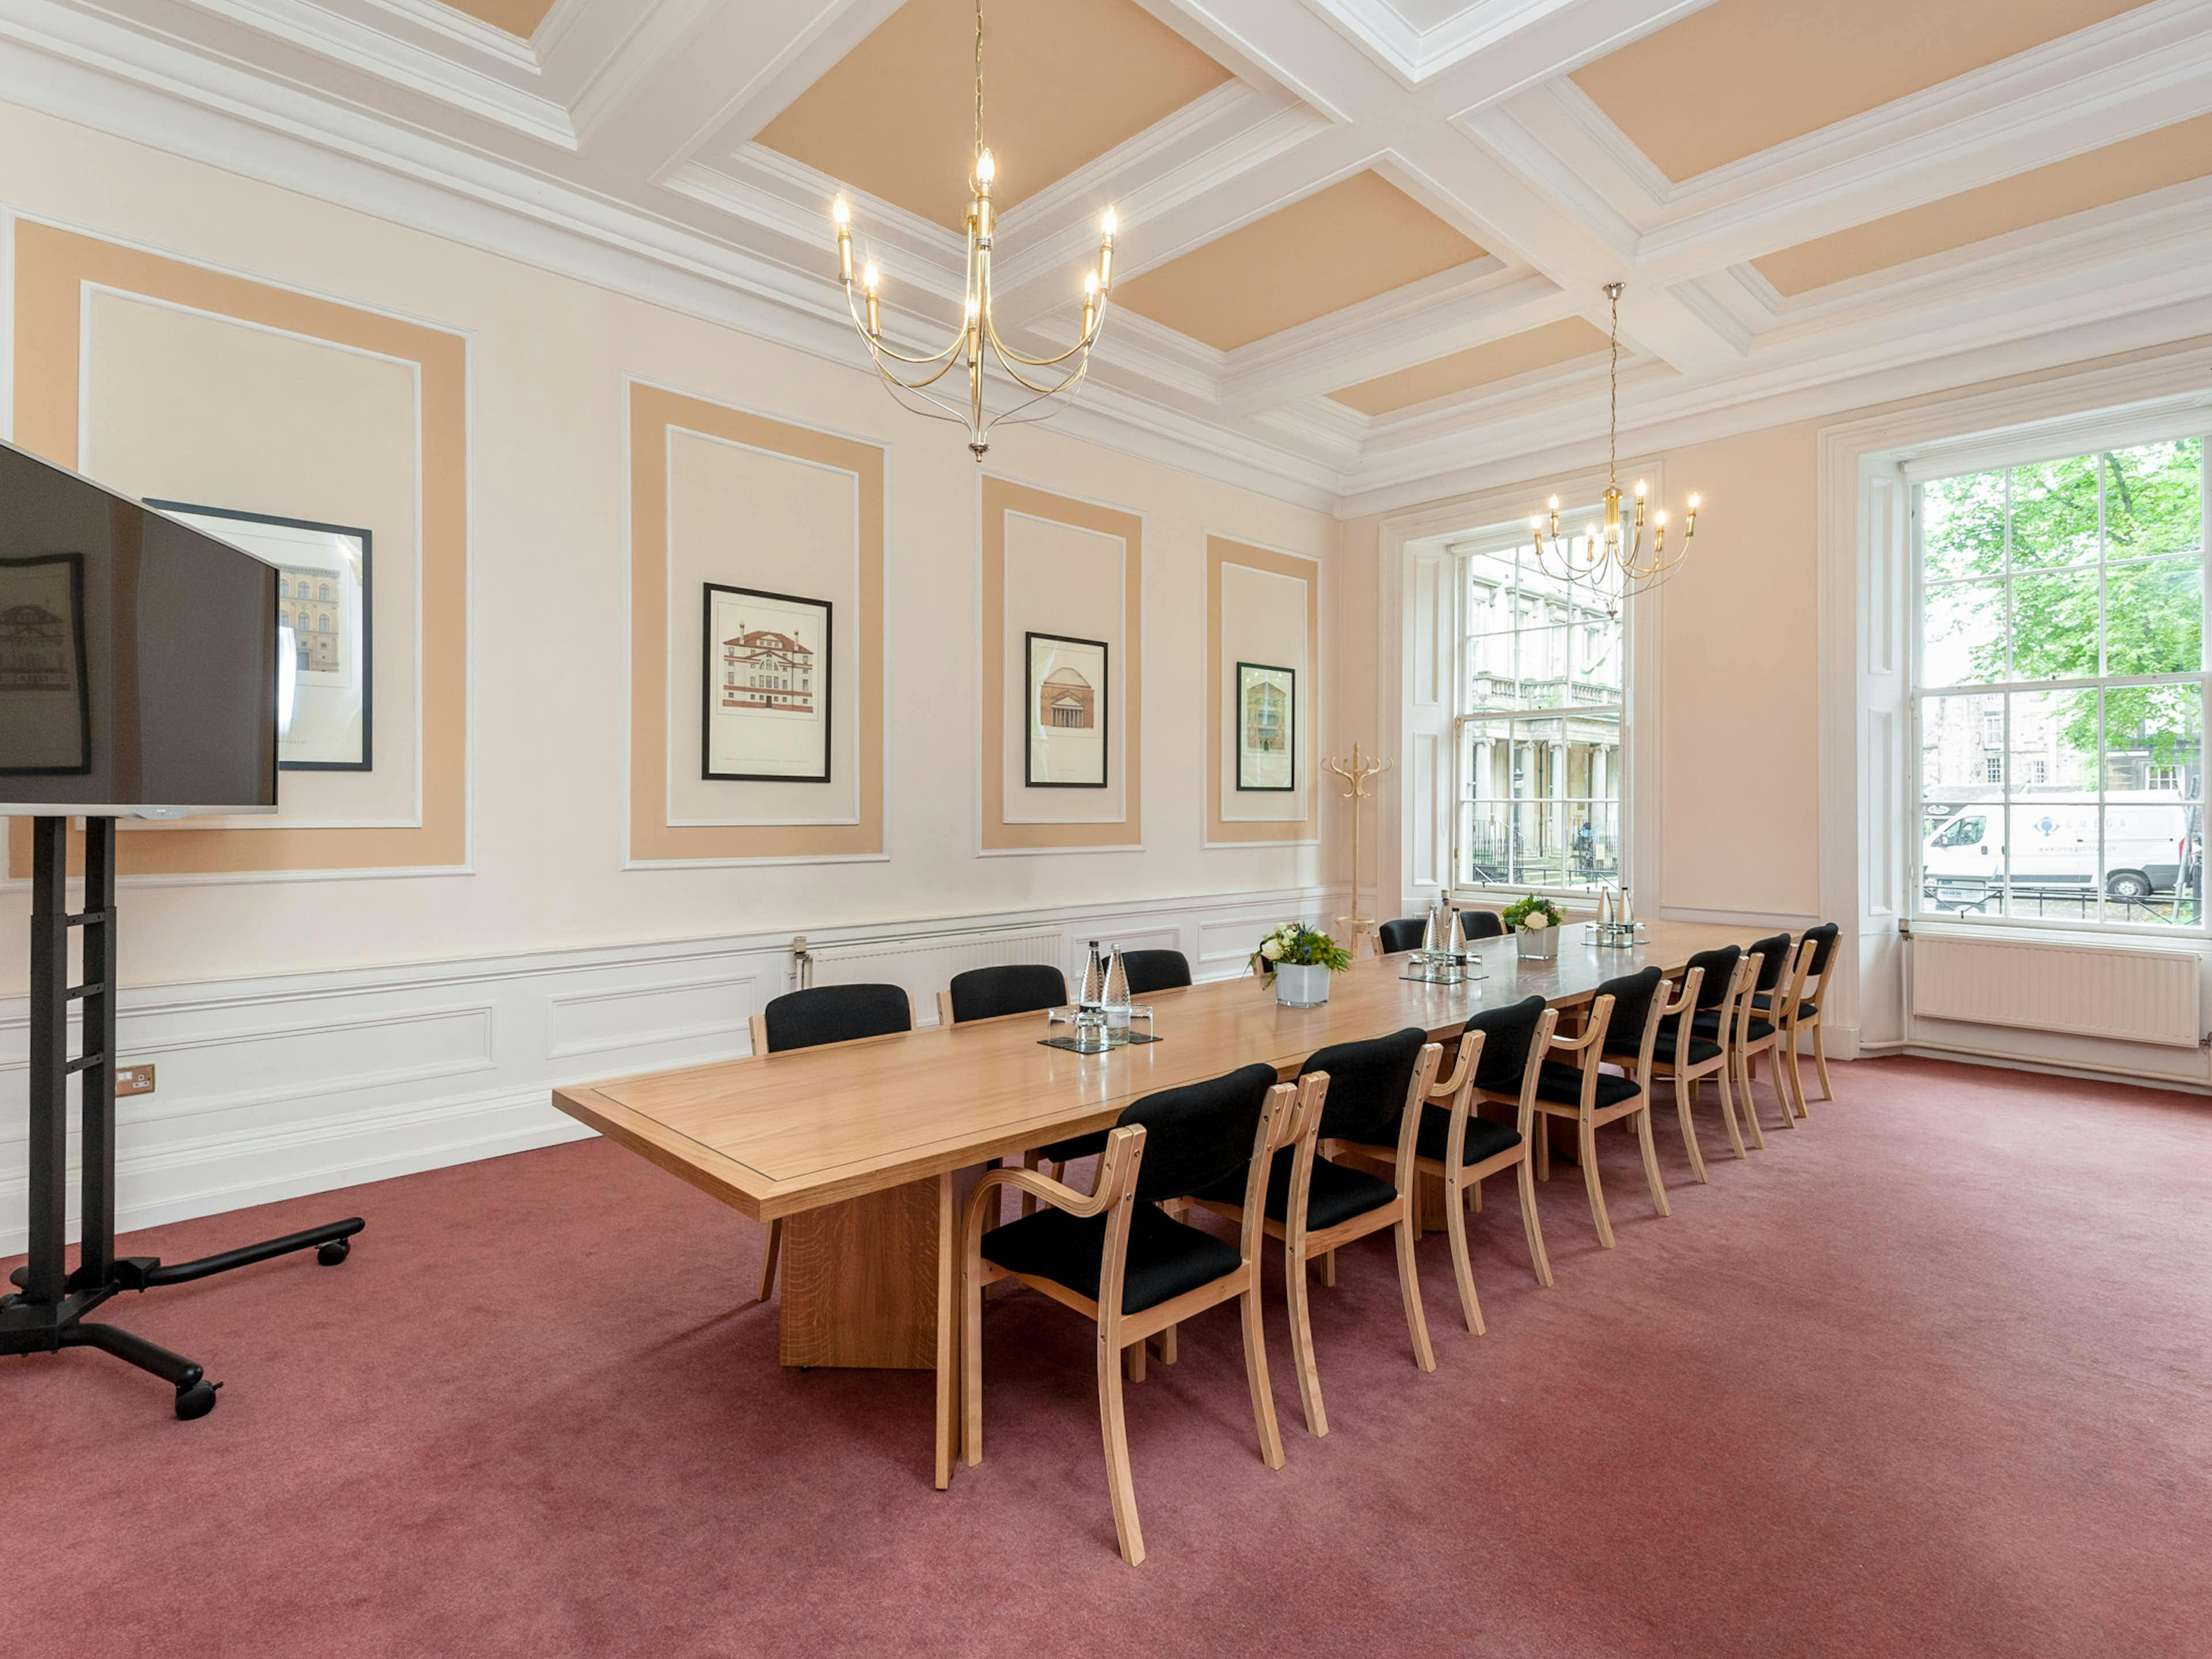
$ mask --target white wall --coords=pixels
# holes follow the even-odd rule
[[[465,872],[427,877],[132,882],[122,895],[123,1059],[159,1063],[161,1091],[125,1105],[125,1221],[173,1216],[523,1144],[567,1132],[542,1103],[546,1085],[742,1050],[744,1015],[784,987],[779,942],[793,933],[1074,915],[1068,933],[1145,923],[1230,960],[1218,928],[1328,908],[1317,847],[1205,847],[1204,538],[1208,532],[1326,558],[1333,526],[1320,514],[1036,428],[1010,428],[993,444],[994,472],[1145,516],[1143,848],[1135,851],[977,859],[977,489],[960,432],[899,411],[871,374],[15,107],[0,104],[0,210],[466,334],[470,385],[470,850]],[[880,863],[626,871],[625,374],[887,447],[888,860]],[[16,1247],[21,1215],[26,884],[0,892],[0,1253]],[[1324,676],[1322,731],[1334,718]],[[1323,605],[1338,599],[1325,562]]]

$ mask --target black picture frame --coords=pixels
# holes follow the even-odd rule
[[[147,498],[144,505],[161,511],[232,521],[324,532],[357,538],[361,548],[361,687],[362,732],[361,758],[357,761],[278,760],[279,771],[326,772],[369,772],[374,770],[374,658],[373,571],[374,559],[373,532],[366,527],[309,520],[184,501]]]
[[[0,776],[68,776],[88,775],[92,771],[88,668],[84,611],[84,556],[80,551],[54,554],[0,558],[0,568],[19,568],[58,564],[68,567],[70,616],[69,629],[76,684],[77,763],[64,766],[0,766]]]
[[[1035,631],[1025,631],[1023,690],[1023,745],[1024,787],[1036,788],[1107,789],[1110,781],[1110,647],[1106,641]],[[1034,702],[1036,654],[1040,641],[1095,648],[1099,653],[1100,672],[1096,694],[1098,705],[1099,775],[1097,780],[1038,780],[1035,775],[1034,737],[1038,720]]]
[[[1296,682],[1297,671],[1286,666],[1239,661],[1236,665],[1237,679],[1232,723],[1237,759],[1237,793],[1294,793],[1297,787],[1297,756],[1298,740]],[[1285,747],[1290,767],[1289,782],[1279,784],[1246,782],[1245,706],[1247,670],[1260,673],[1286,676],[1289,681],[1289,726]]]
[[[701,774],[703,781],[824,784],[832,781],[834,738],[834,604],[830,600],[709,581],[702,584],[702,689]],[[714,620],[714,599],[720,593],[817,609],[823,616],[823,642],[819,675],[821,708],[821,764],[818,773],[763,773],[714,770],[713,757],[713,725],[719,676]]]

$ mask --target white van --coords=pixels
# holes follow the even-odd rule
[[[2196,860],[2200,807],[2166,794],[2123,793],[2105,798],[2104,889],[2112,898],[2140,899],[2172,890],[2191,878]],[[2014,841],[2008,852],[2013,886],[2094,889],[2098,880],[2099,810],[2095,802],[2015,800],[2011,807]],[[1996,804],[1959,805],[1926,839],[1922,855],[1923,891],[1939,902],[1972,903],[2003,881],[2006,869],[2005,807]]]

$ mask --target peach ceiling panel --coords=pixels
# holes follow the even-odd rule
[[[1752,264],[1787,297],[2212,174],[2212,117],[2204,115],[1759,258]]]
[[[1483,256],[1483,249],[1371,170],[1348,178],[1116,286],[1115,300],[1132,311],[1215,348],[1228,351]]]
[[[2008,58],[2134,9],[2144,0],[1854,0],[1854,3],[1778,3],[1778,0],[1717,1],[1574,72],[1571,78],[1670,180],[1684,180]]]
[[[998,0],[985,16],[985,137],[997,167],[995,198],[1002,211],[1093,161],[1230,79],[1228,70],[1128,0]],[[895,13],[760,131],[757,142],[860,190],[955,229],[961,225],[974,146],[973,0],[908,0]]]
[[[523,39],[529,39],[551,9],[554,0],[446,0],[454,9]]]
[[[1372,417],[1607,350],[1607,335],[1579,317],[1572,317],[1489,342],[1329,393],[1330,398]]]

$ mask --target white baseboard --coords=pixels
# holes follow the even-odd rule
[[[592,1133],[550,1106],[550,1091],[564,1085],[735,1057],[748,1052],[748,1017],[790,986],[791,935],[738,935],[125,989],[118,1002],[118,1060],[156,1065],[158,1092],[118,1102],[118,1228],[124,1232],[581,1139]],[[905,928],[1031,927],[1060,933],[1059,963],[1080,962],[1084,941],[1094,938],[1182,949],[1200,980],[1239,973],[1256,938],[1288,915],[1328,914],[1341,891],[1318,888],[1156,898],[810,932],[811,945],[883,939]],[[0,1256],[27,1248],[27,998],[0,999]],[[71,1133],[71,1238],[75,1237],[76,1140]]]

